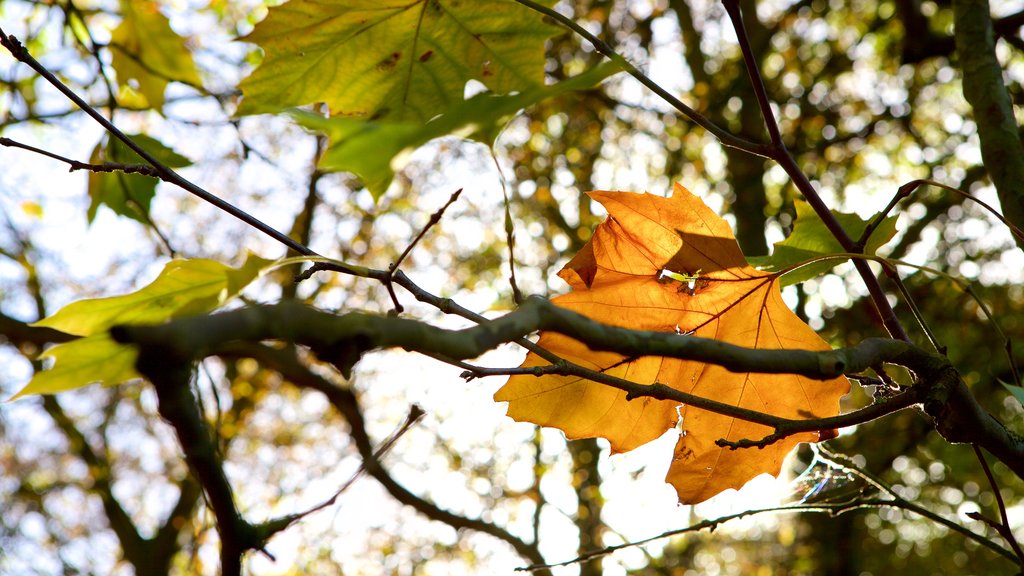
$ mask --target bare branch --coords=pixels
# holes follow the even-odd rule
[[[84,170],[95,172],[118,172],[139,174],[159,178],[159,173],[154,167],[144,164],[129,164],[106,162],[99,164],[93,164],[82,162],[67,158],[51,152],[4,137],[0,137],[0,146],[20,148],[69,164],[69,171]]]
[[[514,0],[521,4],[556,21],[560,24],[586,40],[600,53],[618,64],[628,73],[674,108],[695,123],[714,135],[723,145],[743,150],[755,155],[771,158],[772,146],[748,141],[734,135],[727,130],[718,126],[708,118],[687,105],[663,88],[616,51],[604,41],[589,32],[571,19],[551,8],[530,0]]]
[[[361,408],[355,395],[351,390],[340,386],[315,373],[302,364],[292,351],[275,349],[264,346],[247,346],[243,349],[236,347],[232,353],[252,357],[274,370],[278,371],[291,383],[301,388],[316,390],[324,395],[331,404],[350,424],[352,437],[363,460],[366,471],[372,476],[399,502],[411,506],[426,517],[445,523],[456,529],[467,529],[488,534],[511,545],[522,557],[533,563],[540,563],[544,561],[536,545],[525,542],[501,527],[480,519],[468,518],[441,508],[435,504],[413,493],[397,482],[383,466],[367,432]]]
[[[115,137],[135,152],[155,169],[160,178],[185,190],[260,231],[302,255],[317,256],[315,252],[239,208],[189,181],[158,160],[114,125],[94,108],[86,102],[35,59],[31,55],[18,39],[5,33],[0,28],[0,44],[5,48],[18,60],[28,65]]]

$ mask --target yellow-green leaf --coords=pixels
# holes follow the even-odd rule
[[[110,386],[142,377],[136,372],[134,366],[137,355],[137,349],[114,342],[106,331],[87,337],[53,346],[42,355],[43,358],[53,358],[55,362],[53,368],[37,372],[26,386],[10,399],[12,400],[32,394],[51,394],[71,390],[95,383],[99,383]]]
[[[333,114],[364,118],[424,122],[464,98],[465,83],[475,78],[496,94],[520,91],[543,84],[544,42],[560,30],[543,22],[540,15],[511,0],[400,0],[382,3],[378,0],[293,0],[271,9],[267,17],[244,39],[258,44],[266,53],[262,64],[239,85],[244,95],[239,114],[274,112],[289,107],[325,102]]]
[[[271,262],[251,254],[242,267],[235,269],[216,261],[206,259],[176,260],[169,262],[159,276],[147,286],[131,294],[73,302],[52,315],[33,324],[56,329],[72,335],[87,336],[100,333],[117,324],[149,324],[161,322],[175,317],[204,313],[215,309],[253,280]]]
[[[164,90],[169,82],[176,81],[194,85],[201,84],[195,64],[183,38],[174,32],[167,19],[159,10],[158,3],[152,0],[123,0],[121,4],[122,10],[122,22],[111,34],[112,57],[111,62],[121,84],[130,86],[145,97],[150,107],[161,110],[164,100]]]
[[[55,359],[52,369],[38,372],[12,399],[33,394],[57,393],[96,383],[115,385],[141,376],[133,368],[138,353],[134,346],[115,343],[109,336],[108,328],[121,324],[148,324],[161,322],[176,317],[209,312],[223,304],[227,299],[237,294],[264,271],[270,268],[273,262],[251,254],[240,268],[234,268],[212,260],[200,259],[171,261],[151,284],[131,294],[75,302],[33,325],[49,327],[83,338],[54,346],[41,356]]]

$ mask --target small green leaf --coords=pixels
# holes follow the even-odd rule
[[[776,271],[822,256],[844,252],[841,246],[807,202],[797,200],[795,204],[797,216],[792,233],[785,240],[775,243],[773,253],[769,256],[747,258],[751,265],[763,270]],[[781,281],[784,286],[799,283],[822,274],[836,266],[839,261],[822,261],[803,266],[783,275]],[[880,225],[874,230],[865,247],[865,254],[874,255],[880,247],[893,238],[896,232],[896,216],[891,216],[884,219]],[[853,214],[833,212],[834,216],[852,238],[860,238],[867,226],[868,222]]]
[[[177,81],[197,86],[201,83],[195,64],[183,38],[174,32],[165,16],[160,12],[158,3],[151,0],[121,0],[122,22],[112,33],[110,43],[112,50],[111,66],[116,71],[120,84],[130,86],[145,97],[149,106],[157,110],[161,109],[164,102],[164,91],[169,81]]]
[[[53,368],[37,372],[26,386],[15,395],[10,400],[33,394],[51,394],[70,390],[96,383],[110,386],[141,377],[134,368],[137,352],[136,348],[115,343],[105,331],[91,336],[53,346],[42,355],[43,358],[53,358],[55,362]]]
[[[270,10],[268,15],[245,40],[258,44],[266,53],[262,64],[239,85],[244,95],[238,114],[276,112],[289,107],[325,102],[332,114],[352,117],[425,122],[463,99],[465,83],[474,78],[496,93],[507,93],[543,85],[544,40],[562,31],[534,12],[512,0],[397,0],[389,3],[376,0],[292,0]]]
[[[87,214],[89,224],[93,221],[100,206],[105,205],[117,214],[131,218],[145,224],[149,223],[148,213],[158,180],[149,176],[119,172],[89,172],[88,191],[91,201]],[[96,164],[107,162],[126,164],[142,163],[143,159],[118,139],[107,137],[95,146],[89,162]],[[143,134],[128,136],[162,163],[173,168],[178,168],[191,165],[191,161],[170,149],[157,140]]]
[[[50,327],[72,335],[87,336],[103,332],[116,324],[155,324],[175,317],[205,313],[217,308],[255,278],[271,261],[250,254],[245,264],[238,270],[216,261],[206,259],[176,260],[169,262],[159,276],[147,286],[131,294],[73,302],[52,315],[32,325]]]
[[[321,160],[319,168],[326,171],[349,171],[358,175],[375,199],[384,194],[394,177],[395,172],[403,167],[412,151],[435,138],[451,135],[474,139],[490,145],[511,118],[524,108],[546,99],[571,91],[590,89],[621,69],[615,64],[607,62],[583,73],[555,84],[535,88],[513,95],[498,95],[484,93],[456,104],[426,124],[412,123],[387,123],[340,117],[329,118],[302,111],[293,111],[292,115],[303,126],[324,132],[330,140],[330,147]]]
[[[212,260],[200,259],[171,261],[153,282],[132,294],[73,302],[52,315],[32,325],[54,328],[83,338],[54,346],[46,351],[41,357],[52,357],[55,362],[51,369],[36,373],[28,384],[11,399],[33,394],[57,393],[96,383],[112,386],[141,376],[133,368],[138,353],[134,346],[118,344],[110,338],[108,331],[112,326],[122,324],[153,324],[182,316],[206,313],[222,305],[227,299],[236,295],[264,271],[273,267],[273,261],[250,254],[241,268],[233,268]]]

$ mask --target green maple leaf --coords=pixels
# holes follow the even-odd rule
[[[53,394],[79,388],[95,383],[114,385],[143,377],[134,368],[138,353],[135,348],[117,343],[105,332],[53,346],[41,355],[40,358],[54,358],[54,368],[37,372],[26,386],[15,395],[10,400],[33,394]]]
[[[154,197],[158,179],[148,176],[118,172],[89,172],[88,191],[91,201],[87,213],[88,223],[93,221],[100,206],[105,205],[117,214],[131,218],[145,224],[149,223],[148,216],[151,202]],[[91,155],[90,162],[97,163],[110,162],[114,163],[131,164],[143,162],[142,158],[119,140],[108,136],[98,143]],[[173,168],[178,168],[191,165],[191,160],[178,154],[155,139],[142,134],[128,136],[162,163]]]
[[[209,259],[176,260],[170,261],[154,281],[136,292],[124,295],[73,302],[52,315],[32,325],[50,327],[82,338],[50,347],[41,357],[54,359],[53,368],[36,373],[28,384],[11,399],[33,394],[49,394],[75,389],[94,383],[113,385],[140,377],[133,366],[138,355],[135,347],[114,342],[107,331],[113,326],[123,324],[155,324],[177,317],[205,313],[216,309],[238,293],[271,265],[271,261],[250,254],[242,266],[237,269]]]
[[[818,257],[846,252],[810,206],[805,202],[797,200],[795,204],[797,217],[792,232],[785,240],[775,243],[771,256],[747,257],[748,262],[760,269],[774,272]],[[836,266],[839,262],[834,260],[816,262],[800,267],[782,276],[781,281],[783,286],[799,283],[824,273]],[[864,254],[873,255],[896,234],[896,216],[886,217],[873,232],[865,246]],[[832,211],[833,215],[853,239],[860,238],[869,223],[856,215]]]
[[[241,268],[236,269],[216,261],[207,259],[173,260],[167,263],[160,275],[152,282],[138,291],[125,295],[76,301],[64,307],[56,313],[33,324],[33,326],[49,327],[72,335],[87,336],[99,333],[119,324],[155,324],[175,317],[207,312],[218,307],[259,275],[270,262],[251,253]]]
[[[245,40],[258,44],[266,53],[262,64],[239,85],[244,95],[239,114],[275,112],[283,108],[325,102],[332,114],[397,121],[427,121],[464,97],[465,82],[475,78],[496,94],[523,90],[543,84],[544,41],[561,30],[543,22],[539,15],[511,0],[402,0],[383,3],[378,0],[292,0],[270,10],[269,14]]]
[[[111,34],[112,59],[110,64],[116,72],[120,83],[144,96],[148,105],[159,110],[164,102],[164,90],[169,82],[176,81],[198,86],[201,82],[191,54],[182,38],[172,30],[167,19],[159,10],[157,3],[150,0],[123,0],[121,4],[122,10],[122,22]]]

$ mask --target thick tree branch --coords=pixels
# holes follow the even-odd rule
[[[33,326],[0,313],[0,342],[7,342],[19,348],[29,345],[39,348],[46,344],[66,342],[79,338],[51,328]]]
[[[889,362],[909,368],[918,376],[919,383],[895,398],[847,415],[811,420],[792,420],[745,409],[681,392],[663,383],[645,384],[630,383],[557,360],[560,368],[624,390],[632,397],[651,397],[674,401],[770,426],[783,435],[809,430],[827,429],[866,421],[920,403],[935,420],[936,429],[949,441],[979,443],[1024,478],[1024,441],[1011,435],[1002,425],[982,410],[945,357],[930,354],[905,341],[870,338],[853,347],[826,351],[752,349],[698,337],[640,331],[605,325],[533,296],[515,311],[464,330],[447,330],[414,320],[354,313],[338,316],[295,303],[251,307],[213,315],[179,319],[161,326],[120,326],[111,331],[117,341],[137,344],[146,355],[179,365],[213,353],[227,343],[276,339],[308,346],[320,357],[347,373],[364,353],[374,349],[395,347],[458,360],[473,358],[501,344],[514,341],[541,329],[557,332],[582,341],[594,350],[617,352],[628,357],[660,356],[709,362],[736,372],[789,373],[823,380]]]
[[[972,108],[977,125],[983,161],[996,188],[1004,216],[1019,228],[1024,227],[1024,145],[1021,141],[1011,101],[1003,80],[1003,70],[996,56],[994,32],[988,0],[953,0],[955,28],[954,32],[961,71],[964,96]],[[1024,249],[1024,240],[1017,239],[1017,245]]]
[[[259,549],[263,544],[253,526],[244,520],[236,506],[232,489],[223,468],[223,464],[208,426],[200,414],[195,397],[190,386],[192,367],[190,363],[178,363],[162,356],[158,348],[145,348],[139,351],[138,369],[149,378],[157,392],[159,413],[174,429],[190,469],[199,480],[207,496],[207,500],[217,520],[218,531],[221,541],[221,574],[232,576],[241,575],[241,560],[244,553],[252,549]]]
[[[891,362],[921,370],[934,370],[941,358],[931,355],[909,343],[884,339],[868,339],[855,347],[826,351],[752,349],[706,338],[669,333],[632,330],[603,324],[534,296],[513,312],[462,330],[446,330],[417,320],[352,313],[339,316],[293,302],[249,307],[211,315],[179,319],[160,326],[119,326],[112,331],[116,340],[148,347],[159,347],[167,357],[186,361],[208,354],[227,342],[277,339],[308,345],[324,359],[345,366],[347,361],[356,361],[362,353],[373,349],[395,347],[457,359],[470,359],[498,346],[541,330],[558,332],[580,340],[595,350],[612,351],[628,356],[662,356],[701,361],[721,365],[734,372],[781,373],[802,375],[813,379],[826,380],[851,372],[863,371],[880,362]]]

